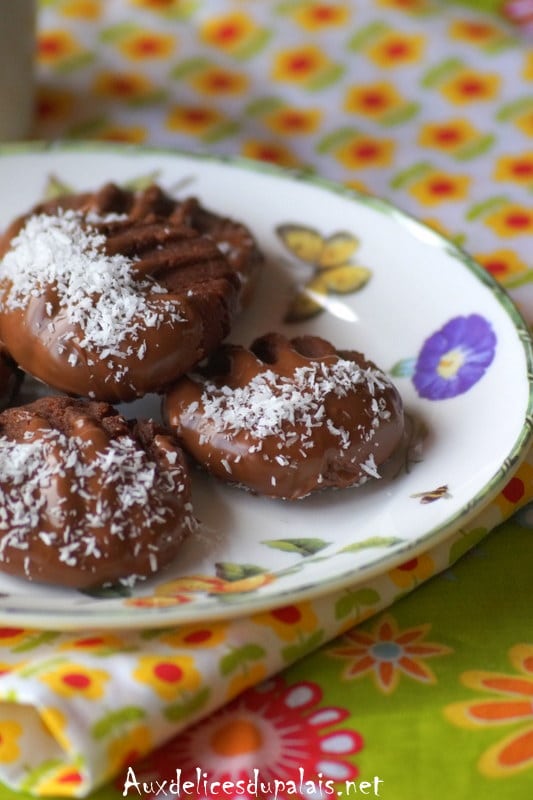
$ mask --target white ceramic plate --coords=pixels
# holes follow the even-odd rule
[[[273,329],[293,335],[312,332],[331,340],[339,348],[359,349],[394,376],[411,421],[411,443],[389,476],[353,490],[327,491],[294,503],[258,498],[197,473],[194,482],[194,506],[204,527],[184,545],[179,561],[126,597],[116,591],[97,597],[0,576],[0,623],[63,629],[89,627],[140,627],[232,617],[324,594],[371,579],[443,540],[480,510],[502,487],[509,472],[524,455],[531,437],[531,344],[527,328],[505,294],[486,273],[444,238],[382,201],[340,187],[257,164],[146,149],[74,144],[3,149],[0,158],[0,227],[59,184],[77,191],[94,189],[111,179],[120,184],[154,179],[178,197],[193,194],[214,211],[242,220],[252,229],[268,259],[255,299],[230,338],[247,346],[256,336]],[[159,411],[159,398],[150,397],[121,408],[129,416],[156,416]],[[303,229],[304,258],[295,256],[284,233],[287,225]],[[303,319],[310,300],[320,301],[321,309],[310,318]],[[307,301],[294,304],[295,293],[307,293]],[[334,249],[338,232],[345,234],[341,248]]]

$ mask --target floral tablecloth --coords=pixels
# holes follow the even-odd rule
[[[90,795],[95,800],[122,797],[280,797],[377,796],[390,799],[523,800],[533,787],[533,511],[533,457],[531,453],[498,497],[473,522],[438,547],[355,589],[233,622],[156,631],[65,633],[0,627],[0,796],[7,799],[28,793],[55,797]],[[526,38],[533,14],[530,1],[449,3],[432,0],[352,0],[332,2],[297,0],[43,0],[39,3],[36,138],[96,139],[173,146],[181,149],[243,156],[307,170],[390,200],[458,242],[507,288],[528,322],[533,321],[533,149],[533,57]]]

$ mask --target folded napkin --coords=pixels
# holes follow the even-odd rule
[[[434,575],[446,569],[504,519],[533,498],[533,451],[518,469],[502,492],[471,522],[440,545],[371,581],[327,596],[230,621],[133,632],[97,631],[78,634],[0,627],[0,779],[10,787],[43,796],[82,797],[197,720],[226,703],[247,688],[272,675],[389,605]]]

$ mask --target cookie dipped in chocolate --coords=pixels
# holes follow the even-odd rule
[[[28,215],[14,222],[3,237],[0,270],[0,336],[23,369],[61,392],[109,401],[128,401],[147,393],[160,391],[214,350],[228,333],[243,301],[242,274],[249,255],[250,268],[259,256],[252,239],[244,228],[215,217],[190,201],[169,211],[173,203],[158,188],[139,194],[122,191],[111,184],[95,194],[74,195],[38,206]],[[192,220],[205,214],[215,230],[231,228],[236,239],[242,237],[243,251],[227,244],[235,264],[225,255],[222,238],[218,243],[212,235],[192,226]]]
[[[185,377],[168,392],[163,403],[163,414],[185,448],[198,463],[215,476],[267,496],[293,500],[327,487],[344,488],[361,484],[371,478],[379,478],[379,468],[400,445],[404,430],[403,406],[399,393],[383,372],[361,354],[353,351],[338,351],[328,342],[318,337],[306,336],[289,340],[280,334],[270,333],[255,341],[249,350],[235,345],[224,345],[209,361],[205,368]]]
[[[190,484],[182,452],[173,436],[150,421],[128,422],[107,404],[61,397],[47,397],[25,406],[8,409],[0,414],[0,570],[29,580],[83,589],[119,582],[131,586],[138,580],[154,574],[176,557],[182,541],[195,526],[190,500]]]

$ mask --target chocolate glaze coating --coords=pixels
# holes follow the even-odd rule
[[[372,477],[379,477],[377,468],[387,460],[400,444],[404,429],[403,406],[398,391],[375,365],[358,352],[337,350],[328,342],[318,337],[306,336],[289,340],[280,334],[270,333],[255,341],[249,349],[232,345],[223,346],[209,361],[204,369],[184,378],[169,390],[164,400],[163,414],[187,451],[214,476],[248,488],[259,494],[293,500],[325,487],[342,488],[357,485]]]
[[[9,409],[0,414],[0,570],[35,581],[78,588],[90,588],[119,581],[132,585],[137,579],[152,575],[175,557],[184,538],[195,526],[190,501],[190,485],[182,452],[173,436],[150,421],[128,422],[108,404],[50,396],[23,407]]]
[[[7,350],[4,345],[0,341],[0,410],[2,410],[14,396],[21,381],[22,375],[16,366],[14,361],[10,357]]]
[[[37,205],[32,211],[12,223],[0,241],[0,256],[7,257],[15,250],[14,236],[27,229],[27,223],[42,214],[53,219],[67,211],[76,214],[83,228],[104,236],[103,252],[110,259],[122,256],[133,261],[131,271],[140,295],[150,302],[150,310],[137,316],[132,330],[118,342],[110,340],[108,346],[79,345],[86,339],[84,330],[68,316],[68,304],[58,299],[57,282],[40,286],[17,306],[11,300],[13,282],[0,270],[0,335],[22,368],[60,391],[112,402],[127,401],[151,392],[161,391],[216,348],[228,333],[235,317],[251,293],[262,258],[252,237],[244,226],[206,211],[193,199],[177,202],[167,196],[156,185],[139,193],[123,190],[109,183],[99,191],[68,196]],[[152,314],[157,314],[157,325],[147,322]],[[98,295],[95,287],[90,300],[96,303]],[[156,295],[149,288],[155,284],[159,287]]]

